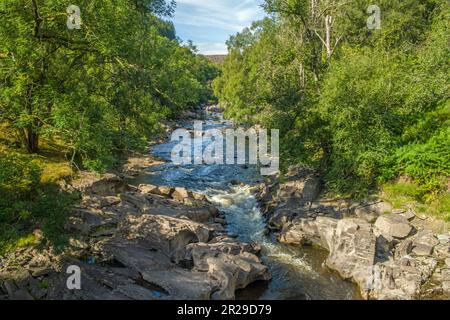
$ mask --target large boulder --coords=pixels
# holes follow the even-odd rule
[[[409,300],[418,298],[420,296],[423,284],[430,278],[437,264],[436,260],[431,258],[422,260],[411,260],[389,261],[364,268],[360,268],[354,275],[353,279],[359,285],[362,296],[367,299],[390,300]]]
[[[431,231],[427,230],[428,231],[422,231],[417,234],[414,238],[412,251],[415,255],[420,256],[432,256],[435,247],[440,243],[439,241],[434,235]]]
[[[131,188],[117,175],[111,173],[107,173],[100,176],[93,176],[92,174],[82,178],[86,180],[81,183],[81,190],[87,193],[91,192],[98,195],[105,196],[113,196],[126,191]]]
[[[196,244],[190,245],[191,254],[195,268],[195,270],[206,272],[219,283],[219,290],[213,294],[213,299],[234,299],[236,290],[245,288],[250,284],[256,281],[263,280],[269,280],[271,277],[267,267],[262,264],[260,259],[252,253],[253,249],[250,245],[244,244],[217,243],[213,244]]]
[[[382,215],[376,220],[375,225],[378,230],[380,234],[387,238],[405,239],[412,233],[413,228],[408,220],[404,217],[400,215],[392,214],[388,214]]]
[[[279,236],[279,241],[283,243],[309,245],[317,245],[329,250],[333,240],[334,232],[337,226],[338,220],[332,218],[319,216],[315,219],[305,218],[296,218],[282,230]]]
[[[330,247],[330,254],[325,264],[330,268],[337,271],[344,279],[350,279],[363,268],[371,267],[375,264],[376,244],[376,238],[373,232],[371,224],[363,220],[355,219],[345,219],[338,222]]]
[[[172,199],[173,199],[179,202],[183,203],[188,199],[193,199],[192,195],[186,188],[180,187],[176,187],[171,195]]]
[[[319,235],[315,220],[308,218],[297,217],[289,224],[284,227],[279,236],[278,240],[283,243],[299,245],[310,245],[320,243],[320,235]]]
[[[135,241],[139,243],[143,243],[149,248],[161,252],[170,256],[174,261],[178,261],[184,257],[186,247],[189,243],[202,242],[208,242],[210,235],[210,231],[208,227],[202,224],[185,219],[181,219],[165,216],[141,215],[143,216],[128,216],[119,224],[119,236],[131,241]]]
[[[149,201],[143,195],[136,193],[124,193],[119,196],[121,200],[129,203],[137,209],[143,214],[148,214],[150,213],[151,205]]]

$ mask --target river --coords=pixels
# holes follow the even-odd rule
[[[263,178],[255,166],[239,165],[175,165],[170,162],[170,156],[174,143],[168,142],[153,146],[152,151],[153,155],[165,159],[167,163],[152,168],[152,172],[136,177],[131,183],[136,185],[144,183],[177,187],[182,187],[205,194],[211,202],[215,205],[226,215],[228,232],[237,235],[238,239],[245,242],[255,242],[262,246],[261,258],[264,264],[268,266],[272,275],[272,280],[268,282],[258,282],[236,293],[236,299],[261,299],[332,300],[359,299],[358,291],[355,285],[342,279],[322,266],[328,252],[313,248],[300,248],[284,245],[277,242],[274,237],[266,233],[266,222],[258,207],[257,200],[252,194],[251,187],[262,182]],[[223,130],[232,126],[231,122],[224,120],[221,115],[211,113],[203,123],[204,130],[213,128]],[[185,123],[183,127],[187,129],[193,129],[193,123]],[[238,180],[244,184],[235,185],[234,180]]]

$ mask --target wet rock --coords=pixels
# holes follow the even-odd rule
[[[403,239],[409,236],[413,229],[411,225],[407,219],[401,216],[393,214],[386,214],[388,215],[383,215],[379,217],[376,221],[375,226],[383,236],[387,238],[391,238],[391,237],[399,239]]]
[[[223,224],[221,225],[226,225],[227,223],[228,222],[224,219],[219,218],[215,218],[214,221],[216,223]]]
[[[376,238],[373,233],[372,226],[366,221],[355,219],[346,219],[338,222],[333,238],[330,249],[330,254],[325,264],[332,269],[338,271],[341,276],[346,279],[351,279],[361,269],[372,267],[375,261],[376,245]]]
[[[196,192],[191,192],[191,194],[194,200],[195,200],[203,202],[208,202],[207,197],[203,194]]]
[[[247,287],[249,284],[259,280],[270,280],[270,274],[267,267],[262,264],[258,257],[249,252],[254,249],[248,244],[217,243],[215,244],[196,244],[190,245],[191,254],[194,264],[196,270],[207,272],[211,278],[216,279],[219,283],[220,289],[213,294],[213,299],[234,299],[235,290]]]
[[[278,209],[280,210],[276,210],[269,220],[269,226],[275,230],[279,230],[283,228],[283,226],[290,222],[293,218],[295,214],[292,210],[286,209]]]

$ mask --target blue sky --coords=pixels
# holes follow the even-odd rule
[[[265,16],[263,10],[260,6],[263,0],[177,0],[177,5],[173,21],[175,25],[178,36],[185,41],[192,40],[202,54],[225,54],[227,51],[225,43],[229,36],[240,31],[245,27],[250,26],[252,21],[259,20]]]

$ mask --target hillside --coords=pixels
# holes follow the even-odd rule
[[[206,59],[207,58],[214,63],[222,65],[224,63],[225,57],[228,55],[205,55]]]

